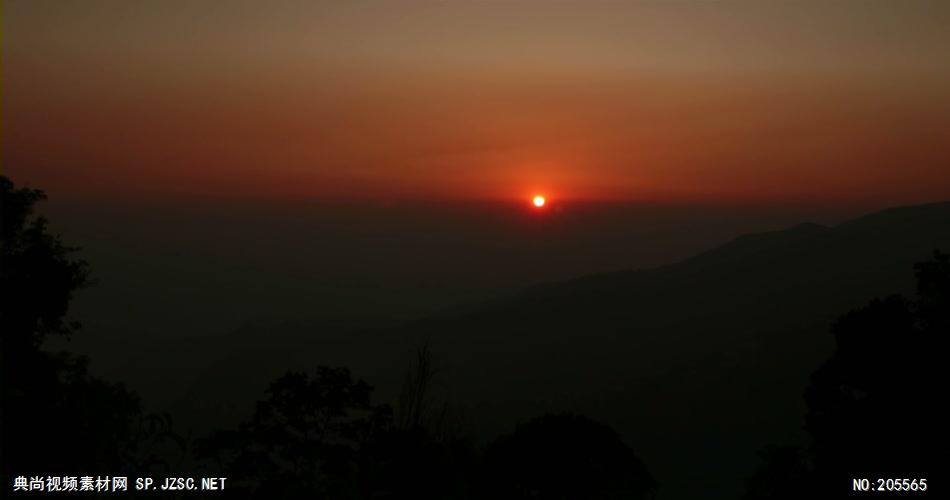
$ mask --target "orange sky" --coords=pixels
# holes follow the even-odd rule
[[[3,3],[3,100],[2,171],[18,182],[29,182],[63,198],[203,196],[234,198],[419,197],[480,199],[524,197],[541,190],[554,199],[919,202],[950,198],[950,4],[943,2],[764,3],[616,2],[215,2],[78,2],[67,4],[29,0]]]

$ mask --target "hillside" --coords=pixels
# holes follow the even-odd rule
[[[781,231],[740,237],[718,248],[673,265],[654,269],[603,274],[539,286],[512,297],[461,313],[434,318],[405,327],[403,334],[429,335],[451,374],[451,391],[470,406],[468,416],[492,432],[519,417],[566,407],[596,416],[617,427],[656,471],[666,497],[715,492],[731,496],[755,459],[755,451],[763,445],[795,438],[802,408],[801,393],[810,373],[829,355],[831,344],[828,325],[840,314],[876,296],[913,291],[913,263],[928,258],[935,248],[950,248],[950,202],[885,210],[830,228],[807,224]]]
[[[462,425],[484,438],[511,428],[518,421],[549,411],[572,409],[601,420],[619,430],[661,482],[661,498],[735,497],[763,445],[796,440],[802,411],[801,393],[811,372],[829,355],[832,342],[827,327],[837,316],[875,296],[912,292],[914,263],[929,257],[935,248],[950,249],[950,202],[884,210],[830,228],[806,223],[781,231],[743,236],[692,258],[660,268],[599,274],[539,285],[515,294],[453,310],[398,327],[350,329],[341,324],[249,326],[227,336],[190,340],[186,347],[172,338],[131,360],[144,375],[128,382],[135,388],[162,387],[170,410],[185,425],[199,430],[233,423],[247,414],[268,381],[287,369],[311,369],[318,364],[345,365],[376,387],[379,399],[392,401],[398,390],[413,347],[423,338],[429,338],[440,365],[440,383]],[[157,373],[168,359],[175,359],[174,374]],[[141,390],[147,399],[157,392]]]

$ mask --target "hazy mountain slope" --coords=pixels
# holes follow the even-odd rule
[[[441,381],[467,427],[484,436],[509,429],[519,420],[551,410],[573,409],[600,419],[620,430],[662,483],[663,498],[735,497],[761,445],[795,438],[802,410],[801,393],[809,374],[830,354],[829,325],[837,316],[877,295],[913,291],[913,264],[929,257],[934,248],[950,249],[950,202],[885,210],[830,228],[805,223],[783,231],[742,236],[722,246],[676,264],[653,269],[601,274],[537,286],[514,295],[451,311],[396,328],[348,329],[345,325],[249,327],[227,336],[192,340],[187,345],[171,340],[136,359],[153,374],[153,385],[176,388],[169,409],[187,426],[228,425],[245,416],[269,380],[286,369],[309,369],[321,363],[348,366],[376,387],[379,398],[390,399],[398,392],[413,344],[428,336],[441,365]],[[160,364],[175,362],[174,381],[160,374]]]
[[[496,430],[512,420],[549,409],[569,407],[600,417],[621,430],[657,472],[667,496],[687,493],[676,486],[697,475],[689,490],[731,494],[761,445],[785,439],[797,430],[801,407],[801,391],[810,372],[829,354],[831,340],[826,328],[835,317],[877,295],[912,291],[912,263],[928,258],[934,248],[950,248],[950,203],[885,210],[829,229],[813,225],[802,225],[783,231],[741,237],[721,247],[674,265],[648,270],[604,274],[536,287],[517,296],[457,315],[446,315],[408,326],[407,330],[434,338],[436,351],[443,356],[457,397],[470,405],[468,415],[488,430]]]

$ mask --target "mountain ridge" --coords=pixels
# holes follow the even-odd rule
[[[527,418],[551,411],[576,411],[612,425],[641,456],[662,484],[659,498],[735,497],[756,460],[756,451],[767,444],[797,439],[803,406],[801,394],[808,377],[832,351],[828,327],[835,318],[876,296],[913,292],[913,263],[929,258],[935,248],[950,249],[950,202],[883,209],[830,227],[805,222],[782,230],[743,235],[676,263],[652,268],[599,273],[534,286],[520,291],[393,326],[378,326],[346,331],[327,327],[251,325],[232,335],[193,341],[185,361],[178,341],[166,342],[134,361],[145,374],[129,383],[177,388],[170,411],[185,422],[198,418],[220,426],[249,411],[267,383],[286,369],[311,370],[318,364],[344,365],[376,387],[376,399],[394,402],[414,347],[428,339],[440,366],[440,386],[476,437],[490,437]],[[181,381],[156,380],[151,360],[177,359]]]
[[[694,265],[699,262],[715,257],[724,252],[739,250],[745,253],[763,250],[757,243],[775,244],[794,242],[800,239],[807,239],[829,231],[858,229],[867,224],[872,224],[881,220],[902,220],[905,216],[923,212],[938,211],[942,217],[950,213],[950,200],[923,204],[891,207],[853,218],[832,226],[808,222],[799,223],[784,229],[744,234],[711,249],[673,263],[651,268],[627,269],[588,274],[573,278],[537,284],[513,295],[518,296],[568,286],[573,286],[600,279],[613,279],[648,272],[654,272],[686,265]],[[432,316],[443,316],[442,312]],[[779,241],[773,240],[779,236]]]
[[[744,463],[747,470],[754,462],[756,449],[798,432],[802,408],[801,393],[810,373],[831,353],[830,324],[835,318],[877,296],[913,292],[913,263],[928,259],[936,248],[950,248],[950,202],[885,209],[830,227],[804,223],[783,230],[745,235],[680,262],[655,268],[602,273],[539,285],[459,315],[439,315],[405,325],[395,333],[429,339],[458,377],[449,384],[490,411],[507,411],[506,422],[568,403],[573,410],[589,413],[617,427],[635,447],[640,446],[648,463],[663,469],[657,478],[669,485],[682,458],[670,454],[665,440],[689,429],[695,442],[682,444],[687,469],[709,471],[687,488],[671,487],[660,495],[678,498],[713,492],[727,496],[737,495],[738,483],[726,484],[720,477],[740,477],[748,472],[722,466],[727,463]],[[508,394],[530,395],[526,401]],[[716,448],[728,454],[728,460],[717,454]],[[735,412],[745,416],[737,420],[729,416]]]

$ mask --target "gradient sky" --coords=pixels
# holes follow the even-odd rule
[[[554,199],[678,201],[856,201],[889,204],[950,199],[950,2],[449,2],[225,2],[163,1],[53,2],[30,0],[3,2],[3,174],[43,188],[61,199],[158,199],[195,196],[243,199],[356,197],[387,198],[511,199],[542,191]]]

